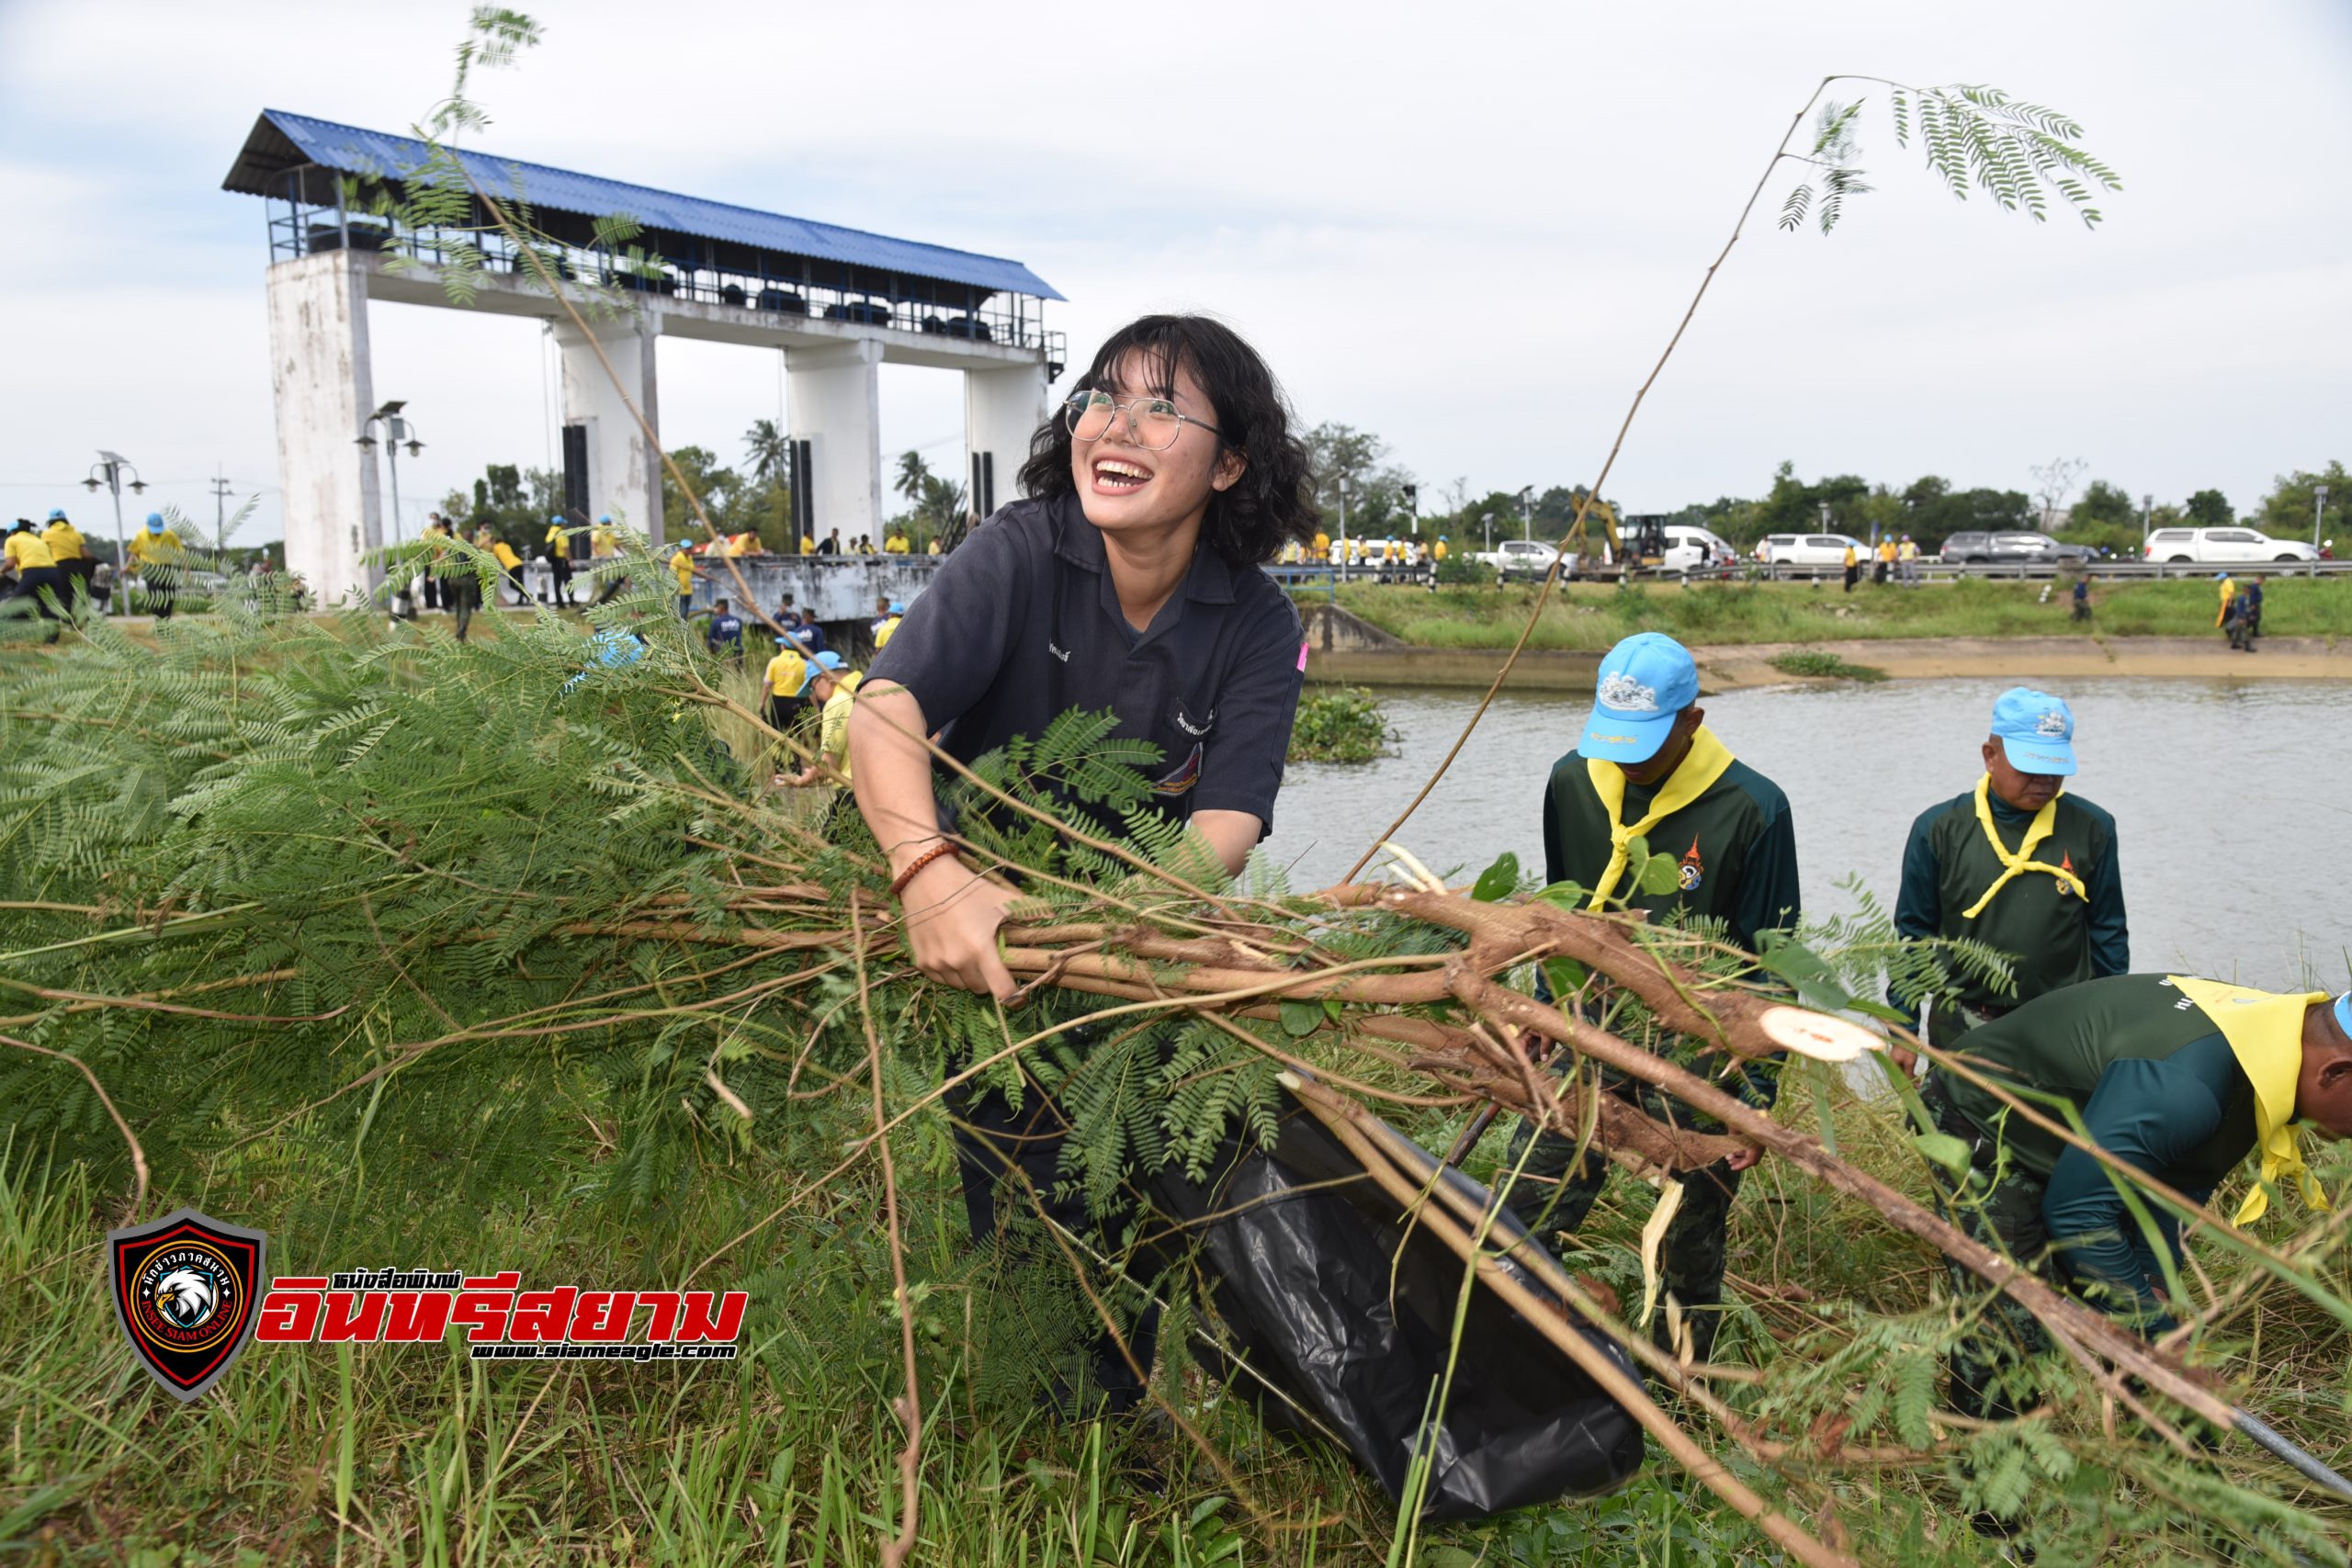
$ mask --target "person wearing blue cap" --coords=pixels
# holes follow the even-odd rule
[[[2325,1195],[2304,1166],[2297,1122],[2337,1141],[2352,1135],[2352,993],[2270,993],[2181,975],[2143,974],[2099,978],[2048,994],[1970,1033],[1966,1051],[1973,1069],[2058,1125],[2079,1124],[2087,1143],[2202,1207],[2250,1154],[2260,1154],[2258,1175],[2232,1222],[2242,1228],[2261,1218],[2274,1197],[2296,1190],[2308,1206],[2325,1207]],[[2156,1199],[2129,1203],[2107,1164],[2025,1118],[1993,1090],[1939,1066],[1921,1093],[1939,1129],[1969,1146],[1968,1172],[1937,1170],[1947,1190],[1965,1184],[1969,1201],[1952,1205],[1962,1227],[2152,1336],[2174,1325],[2166,1282],[2183,1265],[2179,1218]],[[2047,1344],[2034,1318],[1996,1292],[1976,1331],[1951,1352],[1952,1407],[1973,1418],[2008,1418],[2039,1402],[2005,1367]],[[1982,1282],[1952,1264],[1957,1299],[1982,1300]]]
[[[2063,698],[2018,686],[1999,695],[1981,753],[1984,773],[1971,789],[1920,814],[1910,829],[1894,915],[1896,931],[1910,940],[1972,938],[2010,955],[2014,989],[1951,969],[1956,997],[1922,1021],[1937,1045],[1951,1048],[1974,1028],[2058,987],[2129,970],[2129,935],[2112,816],[2063,786],[2077,771],[2074,716]]]
[[[74,528],[62,509],[52,509],[41,532],[61,573],[60,599],[68,603],[76,617],[85,613],[94,594],[90,584],[96,563],[83,536]]]
[[[1679,641],[1658,633],[1642,633],[1620,641],[1600,662],[1594,702],[1574,748],[1555,765],[1545,794],[1543,826],[1547,884],[1574,883],[1593,910],[1619,908],[1647,912],[1651,919],[1719,921],[1729,940],[1752,953],[1768,932],[1794,927],[1802,914],[1794,834],[1787,797],[1772,782],[1735,757],[1704,724],[1696,663]],[[1675,1309],[1655,1320],[1660,1343],[1707,1360],[1719,1321],[1728,1212],[1752,1152],[1684,1176],[1683,1196],[1667,1229],[1662,1265]],[[1510,1205],[1538,1235],[1578,1229],[1607,1179],[1607,1162],[1571,1136],[1546,1132],[1527,1153],[1522,1180],[1513,1187]],[[1677,1123],[1720,1129],[1628,1081],[1603,1080],[1607,1089]],[[1671,882],[1643,881],[1633,864],[1637,841],[1673,872]],[[1768,1073],[1742,1077],[1736,1086],[1747,1099],[1769,1104],[1775,1087]],[[1675,1344],[1675,1323],[1687,1329],[1687,1344]]]
[[[837,653],[828,650],[816,654],[808,660],[800,688],[795,695],[821,705],[819,745],[807,769],[783,779],[787,785],[803,788],[827,780],[846,785],[852,782],[848,739],[849,718],[862,677]]]
[[[552,597],[554,602],[567,607],[573,604],[570,588],[571,574],[572,530],[564,516],[560,513],[552,516],[543,540],[543,553],[552,575]]]
[[[903,602],[892,598],[885,606],[883,615],[875,624],[872,629],[874,645],[877,653],[888,646],[906,613],[906,607]]]
[[[147,605],[157,620],[169,619],[175,605],[178,575],[185,563],[185,550],[176,531],[168,527],[161,512],[150,512],[141,531],[132,534],[126,547],[138,571]]]

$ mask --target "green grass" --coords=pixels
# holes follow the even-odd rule
[[[1849,680],[1866,683],[1883,682],[1888,678],[1883,671],[1873,666],[1850,662],[1833,653],[1818,649],[1798,649],[1774,656],[1769,662],[1783,673],[1804,678]]]
[[[1559,586],[1530,639],[1531,649],[1601,651],[1634,630],[1661,630],[1694,646],[1894,638],[2220,637],[2213,626],[2215,592],[2208,581],[2141,581],[2093,586],[2093,619],[2086,625],[2071,622],[2063,585],[1967,579],[1911,588],[1863,585],[1849,595],[1835,583],[1770,582],[1618,587],[1583,583]],[[1340,589],[1340,604],[1408,643],[1428,648],[1508,648],[1535,603],[1533,586],[1424,588],[1356,583]],[[2271,637],[2352,637],[2352,581],[2279,578],[2267,583],[2264,630]]]
[[[1351,687],[1319,687],[1307,690],[1299,702],[1286,759],[1293,763],[1310,761],[1363,763],[1392,752],[1396,738],[1373,691]]]

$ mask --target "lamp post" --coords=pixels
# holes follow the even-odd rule
[[[1522,540],[1532,540],[1532,485],[1523,486],[1517,494],[1522,507]]]
[[[115,495],[115,582],[108,597],[110,616],[120,616],[130,611],[130,583],[124,583],[132,563],[130,549],[122,541],[122,478],[126,469],[131,476],[131,494],[146,493],[146,480],[139,477],[139,468],[119,451],[107,451],[99,446],[99,461],[89,466],[89,478],[83,479],[83,487],[94,496],[102,485]]]
[[[412,424],[401,416],[405,401],[395,400],[387,401],[366,420],[356,444],[372,453],[378,443],[373,429],[380,423],[385,428],[390,451],[392,513],[395,548],[404,543],[401,521],[396,460],[404,443],[412,458],[421,456],[423,445],[416,437]]]
[[[1493,518],[1491,510],[1481,512],[1480,517],[1484,527],[1486,553],[1491,555],[1493,550],[1492,531]]]
[[[1347,505],[1348,485],[1346,473],[1342,472],[1338,475],[1338,490],[1340,507],[1339,527],[1340,539],[1343,546],[1347,538]]]
[[[2153,496],[2152,492],[2143,494],[2143,559],[2147,553],[2149,540],[2152,529]]]
[[[2323,483],[2314,486],[2315,514],[2312,541],[2315,557],[2321,547],[2321,537],[2324,506],[2329,491],[2329,486]]]

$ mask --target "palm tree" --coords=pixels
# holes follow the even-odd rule
[[[917,450],[910,449],[900,456],[893,489],[911,505],[918,504],[934,481],[927,465]]]
[[[754,482],[782,481],[788,468],[788,441],[775,421],[763,418],[755,421],[743,436]]]

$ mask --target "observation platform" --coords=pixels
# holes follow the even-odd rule
[[[381,581],[367,559],[386,539],[372,451],[355,444],[375,403],[366,308],[370,300],[535,318],[548,322],[563,360],[564,515],[583,527],[604,512],[662,541],[661,454],[629,407],[659,431],[655,341],[663,334],[782,352],[786,363],[788,469],[796,534],[879,536],[884,520],[877,368],[890,362],[962,373],[965,383],[967,505],[979,517],[1007,499],[1066,356],[1063,335],[1046,327],[1045,305],[1064,298],[1022,263],[774,213],[277,111],[262,112],[222,185],[266,201],[268,309],[289,565],[330,598]],[[472,286],[462,305],[446,288],[456,273]]]

